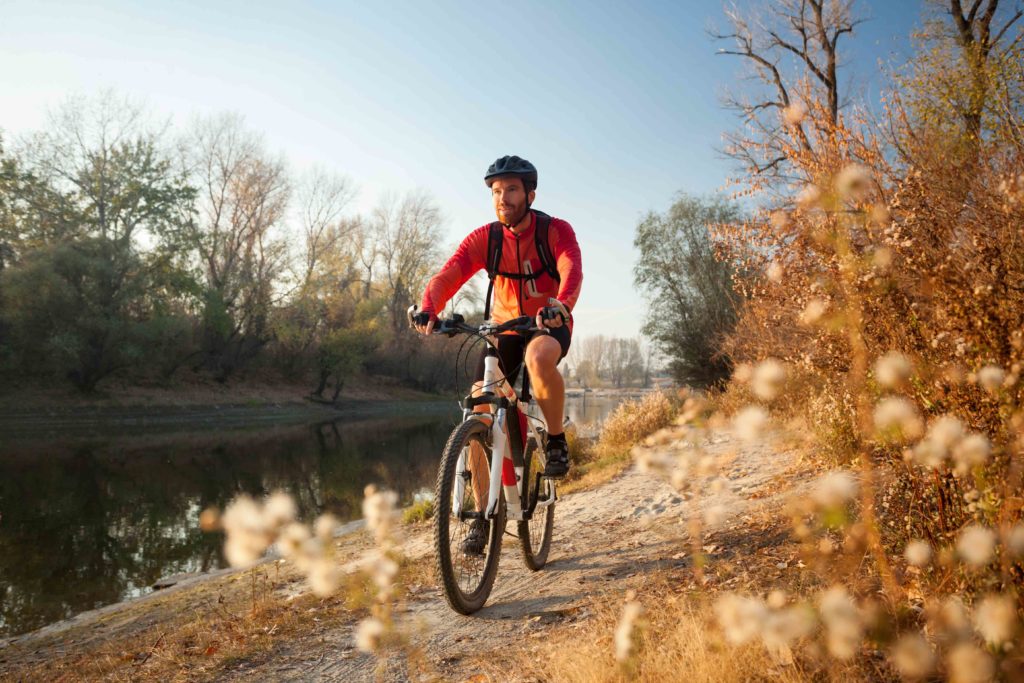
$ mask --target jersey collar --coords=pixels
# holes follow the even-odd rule
[[[533,234],[536,226],[536,213],[531,209],[529,209],[530,221],[528,226],[520,233],[516,233],[506,226],[503,226],[504,231],[515,239],[522,239]]]

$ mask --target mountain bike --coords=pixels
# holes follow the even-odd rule
[[[439,320],[433,333],[451,336],[463,334],[482,339],[487,345],[484,375],[480,390],[462,399],[463,421],[453,430],[443,450],[435,488],[434,537],[436,564],[447,602],[457,612],[469,615],[484,606],[496,577],[503,538],[508,520],[516,521],[523,559],[529,570],[538,571],[545,565],[550,549],[557,498],[555,482],[542,476],[546,464],[547,426],[530,399],[528,372],[522,367],[522,389],[518,394],[501,372],[493,336],[511,331],[524,335],[541,330],[528,315],[502,323],[467,324],[462,316],[455,314],[447,320]],[[472,522],[481,519],[490,520],[489,534],[481,554],[464,552],[463,545]],[[473,484],[487,485],[487,504],[477,510]],[[472,468],[471,450],[475,444],[483,454]],[[475,407],[488,405],[490,412],[475,412]],[[409,308],[410,323],[416,309]]]

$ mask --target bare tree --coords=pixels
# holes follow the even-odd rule
[[[407,326],[405,312],[409,304],[423,289],[432,269],[436,268],[441,258],[441,213],[434,201],[426,192],[414,192],[401,197],[387,196],[374,212],[373,221],[376,240],[376,260],[379,265],[393,331],[397,334]]]
[[[593,372],[597,377],[603,374],[607,362],[608,344],[608,339],[602,335],[597,335],[583,338],[579,344],[579,360],[578,365],[586,365],[590,367]]]
[[[309,172],[304,179],[298,192],[299,220],[303,235],[304,253],[302,259],[303,271],[299,277],[300,289],[308,289],[318,266],[325,257],[338,249],[348,247],[346,243],[358,224],[342,220],[344,212],[355,196],[355,188],[347,178],[329,173],[318,167]]]
[[[968,7],[960,0],[932,0],[941,12],[950,16],[951,23],[938,22],[931,25],[936,31],[926,37],[943,37],[951,34],[961,51],[967,78],[957,80],[959,87],[950,89],[949,95],[962,119],[967,140],[977,141],[982,133],[983,115],[991,107],[997,84],[993,82],[992,64],[1001,62],[1007,58],[1020,60],[1014,52],[1024,37],[1018,22],[1024,15],[1024,7],[1017,1],[1011,10],[1005,2],[1000,10],[1000,0],[971,0]],[[963,87],[966,80],[968,87]]]
[[[726,11],[732,31],[711,33],[715,39],[731,43],[731,47],[718,49],[719,54],[740,56],[753,68],[753,78],[763,84],[750,98],[728,97],[725,105],[739,113],[745,129],[727,136],[726,154],[737,160],[746,171],[768,187],[790,180],[787,149],[795,146],[807,154],[815,154],[815,139],[808,129],[809,122],[802,115],[813,99],[824,103],[820,124],[821,129],[833,126],[839,121],[841,106],[839,67],[841,63],[839,44],[841,37],[852,32],[863,20],[856,17],[853,0],[781,0],[766,6],[760,15],[748,7],[731,6]]]
[[[192,237],[192,246],[200,261],[205,277],[204,308],[204,342],[209,359],[221,380],[269,340],[268,314],[275,297],[274,284],[285,265],[287,254],[284,243],[275,233],[284,220],[290,195],[290,187],[283,159],[267,154],[261,137],[246,130],[239,115],[224,115],[195,121],[187,139],[187,167],[200,191],[197,203],[198,218]]]

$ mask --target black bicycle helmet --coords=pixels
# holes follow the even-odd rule
[[[536,167],[528,161],[517,156],[503,156],[490,165],[484,178],[486,185],[490,187],[494,179],[501,176],[517,176],[522,177],[524,186],[527,192],[535,190],[538,183],[538,173]]]

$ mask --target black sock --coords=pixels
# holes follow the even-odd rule
[[[564,432],[562,434],[554,435],[548,435],[549,442],[553,441],[558,442],[566,443],[566,440]]]

